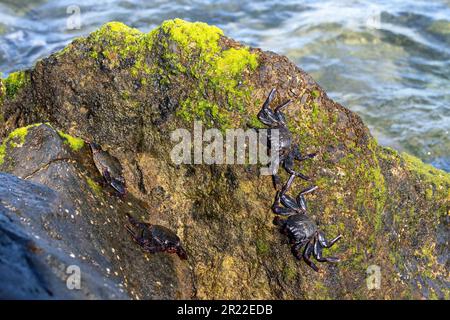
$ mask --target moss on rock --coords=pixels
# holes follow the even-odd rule
[[[12,98],[30,81],[29,72],[25,71],[18,71],[10,74],[7,78],[3,80],[4,84],[4,89],[2,89],[2,91],[4,90],[6,97],[11,98]]]
[[[80,150],[80,149],[84,147],[85,143],[83,139],[71,136],[72,135],[67,134],[60,130],[57,131],[60,136],[60,137],[64,139],[64,143],[68,145],[72,150],[76,152]]]
[[[101,195],[102,191],[102,190],[101,186],[89,177],[85,177],[86,179],[87,184],[94,194],[98,196]]]
[[[166,61],[162,68],[166,69],[175,67],[175,70],[162,70],[166,72],[185,73],[195,82],[195,86],[189,94],[187,98],[183,100],[177,114],[187,121],[201,120],[208,126],[215,126],[224,129],[236,123],[234,113],[244,112],[249,97],[251,88],[245,82],[245,73],[253,71],[258,67],[258,58],[256,54],[251,52],[246,47],[223,49],[219,43],[223,33],[219,28],[198,22],[192,23],[178,19],[164,22],[161,26],[161,30],[170,36],[163,39],[162,45],[167,49]],[[215,103],[204,98],[210,96],[217,96]],[[171,50],[171,43],[177,44],[177,49]]]
[[[450,174],[447,173],[432,166],[432,165],[423,163],[423,161],[411,155],[406,153],[402,153],[401,157],[405,163],[407,168],[423,183],[426,188],[426,195],[429,200],[433,198],[448,199],[446,200],[450,201]]]
[[[159,78],[162,84],[169,84],[182,74],[196,83],[180,104],[177,114],[186,121],[190,121],[194,119],[201,120],[208,126],[216,125],[221,128],[225,128],[236,122],[234,113],[243,112],[248,101],[251,88],[245,84],[245,74],[255,70],[258,65],[258,58],[256,53],[251,53],[247,47],[223,49],[219,42],[224,33],[219,28],[199,22],[189,22],[179,19],[164,21],[161,26],[148,33],[143,33],[118,22],[108,23],[85,39],[80,41],[90,46],[89,54],[92,59],[106,61],[108,68],[117,68],[127,63],[131,64],[130,73],[144,85],[148,82],[148,78]],[[214,103],[204,98],[213,95],[219,98]],[[153,54],[160,56],[152,61],[145,57]]]
[[[4,162],[7,151],[8,148],[12,148],[21,147],[25,141],[29,129],[40,125],[40,123],[36,124],[34,124],[24,127],[18,128],[13,131],[5,138],[0,146],[0,164],[1,166]]]

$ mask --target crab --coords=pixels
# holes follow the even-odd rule
[[[123,169],[118,159],[102,149],[97,143],[92,142],[88,142],[93,154],[93,159],[96,167],[102,175],[105,182],[115,189],[118,193],[122,197],[126,195],[126,184],[125,179],[123,176]]]
[[[182,247],[180,238],[171,230],[163,226],[140,222],[135,219],[131,215],[127,214],[128,219],[131,225],[125,225],[126,229],[131,235],[134,241],[142,247],[144,251],[151,253],[163,252],[172,253],[176,253],[180,259],[185,260],[187,259],[187,254],[183,247]],[[136,233],[133,228],[137,229]]]
[[[314,158],[317,153],[302,155],[297,144],[292,143],[292,134],[288,129],[285,116],[282,111],[284,109],[292,103],[291,99],[278,106],[273,110],[269,107],[275,96],[276,89],[272,89],[257,116],[260,121],[269,127],[268,132],[269,144],[271,145],[272,130],[278,130],[279,137],[279,141],[278,145],[279,149],[279,153],[278,162],[273,167],[272,175],[275,188],[278,190],[281,183],[280,177],[277,173],[280,164],[289,174],[293,174],[305,180],[310,180],[310,178],[298,172],[294,171],[294,160],[302,161]]]
[[[277,214],[288,217],[287,219],[283,219],[277,216],[274,220],[274,224],[281,227],[281,232],[287,235],[292,245],[291,250],[293,254],[297,259],[305,261],[314,271],[318,272],[319,270],[315,263],[311,259],[311,254],[319,262],[330,262],[335,263],[341,260],[336,257],[324,257],[322,254],[323,248],[331,248],[343,235],[339,235],[331,240],[327,240],[323,232],[319,230],[317,225],[306,213],[307,208],[304,196],[308,193],[312,192],[318,188],[316,186],[308,188],[299,193],[298,197],[294,199],[286,194],[295,176],[292,174],[288,181],[283,187],[281,191],[277,193],[272,209]],[[302,253],[301,248],[304,248]]]

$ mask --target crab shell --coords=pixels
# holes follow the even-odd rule
[[[124,195],[126,194],[126,185],[125,180],[123,176],[123,168],[118,159],[107,152],[102,150],[100,146],[94,143],[90,143],[91,149],[93,153],[93,157],[94,163],[96,167],[105,179],[119,194]]]
[[[185,251],[182,247],[180,238],[172,231],[164,226],[158,225],[151,225],[147,228],[141,229],[141,237],[148,240],[153,245],[159,248],[163,251],[170,253],[175,253],[179,255],[183,259],[187,259],[187,255]]]
[[[288,236],[291,240],[293,242],[306,241],[304,240],[311,239],[315,235],[318,230],[316,223],[305,214],[295,214],[290,216],[284,221],[282,229]]]

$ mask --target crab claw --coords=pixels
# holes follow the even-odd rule
[[[111,184],[112,187],[118,192],[121,197],[125,196],[127,191],[126,189],[126,185],[121,181],[117,179],[112,179]]]
[[[273,100],[275,96],[276,92],[276,90],[274,87],[270,92],[264,104],[264,106],[267,106],[268,107]]]
[[[180,259],[185,260],[187,260],[188,256],[187,258],[187,253],[181,246],[177,248],[177,252],[176,252]]]

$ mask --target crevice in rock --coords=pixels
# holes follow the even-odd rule
[[[55,158],[57,159],[53,159],[44,165],[35,170],[31,173],[24,177],[22,178],[25,180],[29,179],[30,178],[41,171],[46,169],[52,164],[56,162],[62,162],[75,161],[75,159],[71,158]]]
[[[145,186],[144,177],[142,170],[137,161],[135,161],[136,170],[138,177],[138,186],[141,193],[145,195],[146,193],[147,195],[147,191]]]

